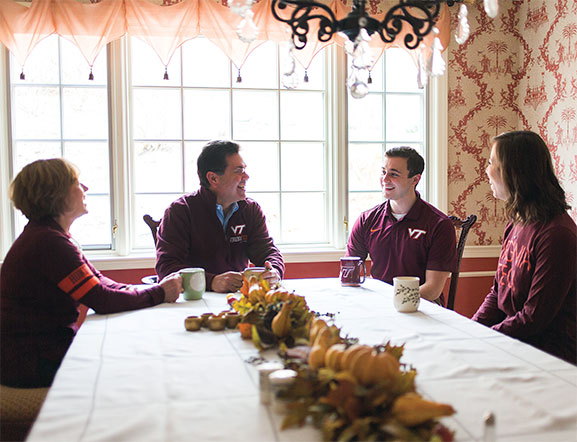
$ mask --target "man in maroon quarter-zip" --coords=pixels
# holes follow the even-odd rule
[[[262,209],[255,201],[246,198],[245,187],[248,176],[245,163],[239,153],[240,146],[230,141],[210,141],[203,149],[197,162],[201,186],[198,191],[183,196],[172,203],[166,211],[159,227],[157,238],[157,257],[156,268],[159,278],[186,267],[201,267],[205,269],[207,290],[218,292],[234,292],[242,286],[242,272],[250,263],[269,269],[263,276],[271,282],[278,282],[284,273],[284,264],[282,256],[269,234]]]

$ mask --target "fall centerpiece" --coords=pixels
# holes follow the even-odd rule
[[[416,369],[401,362],[404,346],[383,345],[371,346],[358,343],[356,339],[342,335],[329,314],[319,315],[308,308],[305,298],[280,288],[270,289],[266,281],[252,277],[245,281],[240,294],[229,294],[228,302],[241,316],[239,327],[244,338],[251,338],[258,349],[278,348],[285,366],[297,372],[294,383],[283,394],[288,404],[281,428],[304,425],[308,419],[322,431],[323,440],[410,440],[451,441],[454,434],[438,421],[440,417],[452,415],[455,410],[449,405],[426,400],[416,390],[415,383]]]

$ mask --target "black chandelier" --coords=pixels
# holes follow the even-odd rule
[[[377,20],[369,15],[366,10],[366,0],[354,0],[351,12],[344,18],[338,21],[331,9],[325,4],[311,0],[272,0],[271,7],[274,18],[289,25],[292,31],[292,38],[296,49],[303,49],[306,45],[311,22],[315,20],[319,21],[318,40],[322,42],[329,41],[335,33],[343,33],[354,43],[363,28],[370,36],[376,32],[385,43],[392,43],[403,30],[403,24],[409,24],[409,31],[403,39],[404,45],[409,49],[416,49],[427,35],[433,31],[437,21],[443,4],[450,6],[466,0],[401,0],[387,11],[382,21]],[[280,11],[286,11],[288,6],[291,6],[290,17]]]
[[[429,76],[444,75],[445,63],[441,54],[444,49],[439,37],[439,31],[436,27],[443,5],[452,6],[460,2],[457,30],[454,39],[461,45],[467,40],[470,31],[467,17],[468,13],[466,4],[474,4],[482,1],[487,15],[493,19],[498,15],[499,0],[394,0],[381,21],[370,16],[366,9],[366,0],[353,0],[352,10],[345,18],[338,20],[330,7],[316,0],[271,0],[271,13],[275,19],[288,25],[292,32],[289,48],[288,61],[283,77],[283,87],[290,89],[296,88],[298,84],[295,68],[296,64],[294,49],[303,49],[307,43],[312,24],[318,24],[317,38],[320,43],[327,42],[337,33],[343,34],[348,38],[344,46],[345,51],[351,58],[349,74],[347,81],[351,95],[355,98],[363,98],[368,92],[368,86],[371,82],[370,71],[373,65],[372,55],[368,43],[376,32],[384,43],[393,43],[399,35],[403,34],[403,43],[408,50],[415,50],[417,66],[417,82],[420,89],[426,84]],[[249,44],[256,39],[258,31],[252,19],[254,15],[251,9],[254,0],[230,0],[230,9],[243,18],[237,28],[237,34],[240,40]],[[434,34],[428,45],[423,41],[429,34]],[[306,70],[304,80],[308,81]]]

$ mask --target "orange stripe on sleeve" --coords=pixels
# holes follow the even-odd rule
[[[89,277],[93,277],[94,275],[90,269],[87,264],[83,264],[73,271],[58,283],[58,287],[66,293],[70,293],[80,282]]]
[[[99,280],[97,277],[93,276],[91,278],[84,283],[77,289],[73,291],[70,295],[73,299],[77,301],[81,298],[91,289],[95,286],[99,284]]]

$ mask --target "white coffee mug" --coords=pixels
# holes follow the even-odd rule
[[[419,277],[407,276],[401,276],[393,278],[394,296],[394,306],[398,312],[414,312],[418,310],[420,301],[419,288],[420,282]]]

